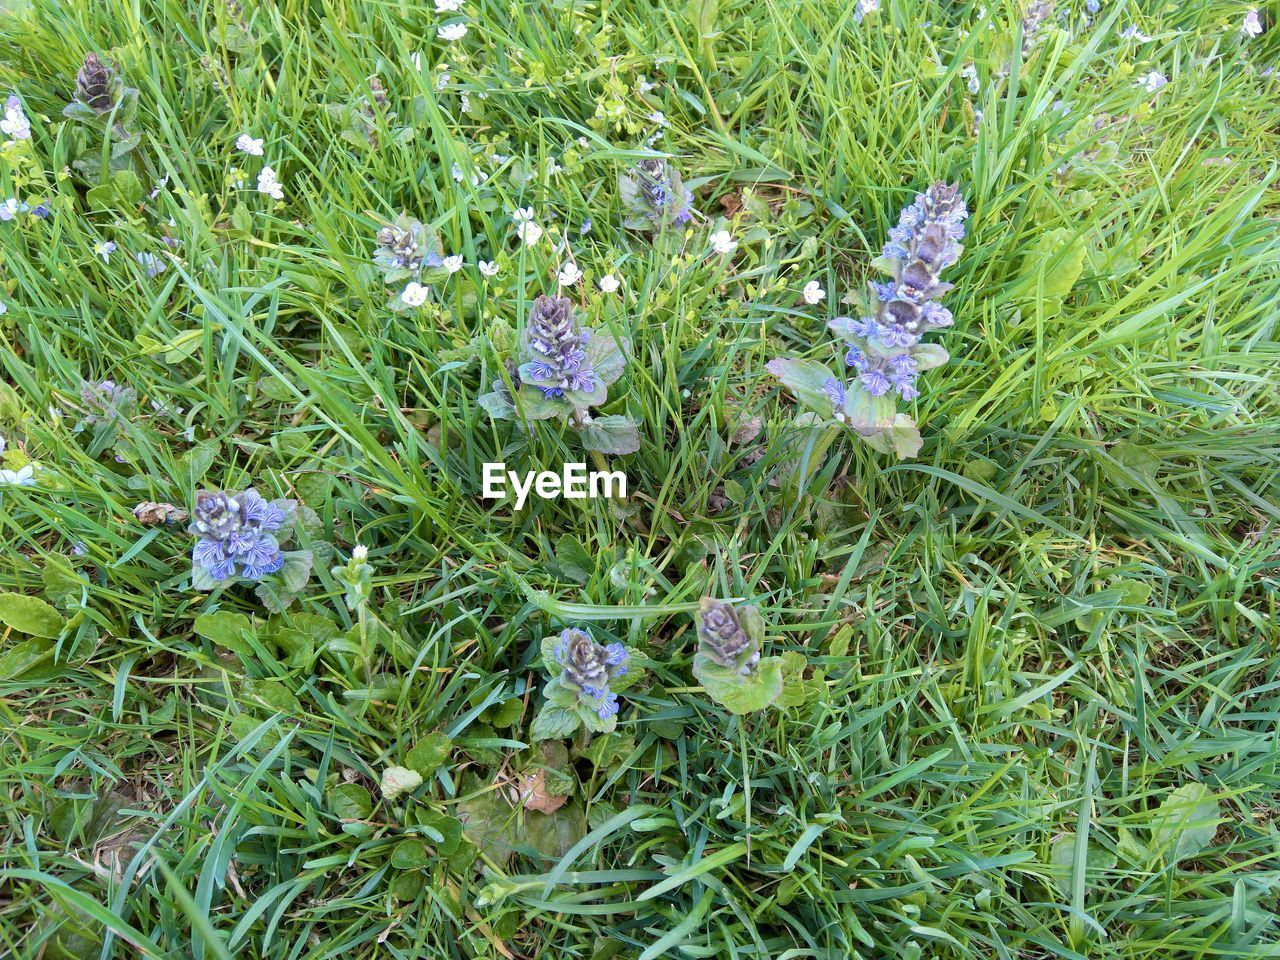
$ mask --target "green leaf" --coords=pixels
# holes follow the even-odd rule
[[[517,820],[515,810],[492,789],[459,802],[456,807],[466,837],[488,857],[500,865],[506,863],[510,858],[517,840]]]
[[[11,645],[0,656],[0,681],[6,681],[18,678],[51,657],[53,650],[53,642],[47,638],[37,637],[27,639]]]
[[[40,598],[10,592],[0,593],[0,623],[22,633],[37,637],[50,638],[58,638],[66,622],[62,614],[55,608]]]
[[[923,440],[912,418],[904,414],[897,414],[891,425],[877,432],[862,437],[867,444],[881,453],[894,454],[899,459],[911,459],[917,455],[923,444]]]
[[[1157,810],[1153,811],[1149,825],[1152,852],[1158,852],[1170,863],[1175,863],[1199,853],[1211,843],[1221,819],[1218,803],[1207,786],[1199,783],[1190,783],[1173,790]]]
[[[400,841],[393,851],[391,858],[391,864],[395,869],[408,870],[421,869],[427,866],[431,861],[426,844],[421,838],[407,838]]]
[[[1104,466],[1109,476],[1122,488],[1140,490],[1146,488],[1154,481],[1162,463],[1159,457],[1146,446],[1128,441],[1118,441],[1109,450],[1110,457],[1124,469],[1119,469],[1104,459]]]
[[[244,639],[243,634],[254,632],[249,617],[230,611],[221,610],[212,613],[202,614],[196,618],[194,627],[196,634],[243,657],[251,657],[255,654],[250,644]]]
[[[556,564],[564,576],[583,584],[587,583],[596,566],[596,561],[581,543],[571,535],[566,534],[556,543],[555,556]]]
[[[616,338],[610,334],[598,330],[593,332],[587,347],[587,353],[592,363],[592,368],[598,380],[606,386],[613,384],[620,378],[625,369],[628,344],[626,338]]]
[[[1070,894],[1076,834],[1072,832],[1053,841],[1049,858],[1050,876],[1057,887],[1065,894]],[[1114,868],[1118,859],[1114,852],[1089,842],[1085,858],[1085,869],[1087,874],[1099,875]]]
[[[302,713],[300,703],[294,694],[280,681],[265,679],[250,679],[243,684],[243,696],[246,701],[263,707],[270,712],[280,712],[290,716],[298,716]]]
[[[453,742],[451,738],[443,732],[436,731],[429,734],[411,748],[405,757],[405,764],[424,778],[430,778],[449,756]]]
[[[495,389],[488,393],[482,395],[477,399],[479,404],[493,420],[516,419],[516,410],[510,400],[502,393]]]
[[[458,851],[464,832],[462,823],[458,818],[434,811],[430,811],[419,817],[419,824],[435,830],[441,837],[440,841],[432,841],[438,853],[447,856],[451,856]]]
[[[333,787],[328,793],[329,807],[335,817],[345,820],[365,820],[370,817],[373,807],[371,797],[367,789],[359,784],[353,783],[344,783]]]
[[[1084,240],[1074,229],[1064,227],[1041,234],[1024,255],[1021,266],[1024,297],[1042,299],[1047,316],[1055,315],[1060,311],[1062,302],[1077,282],[1082,272],[1087,250]]]
[[[939,367],[947,363],[950,358],[947,350],[939,344],[921,342],[911,348],[910,355],[915,360],[918,371],[925,371]]]
[[[763,709],[773,703],[780,696],[783,686],[782,657],[763,657],[750,675],[744,676],[731,668],[718,664],[703,654],[695,654],[693,669],[694,677],[701,683],[709,697],[735,714],[743,714]]]
[[[253,221],[252,214],[248,207],[242,203],[236,203],[232,211],[231,222],[241,236],[247,237],[252,235],[253,227]]]
[[[896,403],[891,395],[873,396],[857,380],[846,384],[846,399],[844,411],[846,425],[862,437],[868,439],[893,427],[897,416]],[[910,419],[906,418],[907,423],[911,423]]]
[[[298,594],[304,589],[310,578],[313,560],[313,554],[310,550],[288,551],[283,554],[284,564],[279,572],[286,590],[294,594]]]
[[[565,738],[571,735],[580,727],[581,720],[577,711],[563,707],[548,701],[543,706],[531,725],[531,735],[534,741]]]
[[[820,699],[826,694],[825,673],[819,670],[812,670],[807,678],[808,661],[804,654],[793,651],[782,655],[783,688],[774,704],[779,707],[789,707],[800,706]]]
[[[576,708],[576,715],[583,725],[593,733],[602,734],[612,733],[616,729],[618,720],[617,714],[601,717],[590,706],[580,703]]]
[[[549,816],[533,812],[524,816],[519,837],[520,845],[531,847],[548,859],[561,859],[588,833],[588,825],[584,810],[578,802],[572,801]]]
[[[617,415],[597,417],[578,431],[585,449],[611,454],[628,454],[637,452],[640,448],[640,439],[637,425],[625,416]]]
[[[493,705],[484,712],[482,719],[491,726],[498,729],[504,729],[513,726],[522,716],[524,708],[524,703],[518,696],[513,698]]]
[[[630,756],[637,746],[634,738],[619,734],[615,736],[594,739],[586,748],[581,751],[581,756],[590,760],[594,766],[598,768],[611,770],[623,759]]]
[[[73,604],[79,604],[84,596],[88,585],[88,580],[74,569],[67,559],[57,554],[51,554],[45,560],[42,578],[46,596],[57,606],[65,608]]]
[[[555,650],[559,640],[559,635],[544,636],[540,642],[540,655],[544,668],[552,679],[543,690],[545,696],[553,699],[552,686],[557,685],[556,680],[562,672],[562,666],[555,658]]]
[[[770,361],[765,368],[791,391],[802,406],[825,417],[832,417],[832,401],[827,395],[823,386],[826,381],[833,378],[831,371],[819,361],[781,358]]]

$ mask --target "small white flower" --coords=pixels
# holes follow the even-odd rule
[[[265,166],[259,174],[257,180],[257,190],[261,193],[267,194],[277,200],[282,200],[284,196],[282,187],[277,180],[273,167]]]
[[[1140,77],[1137,82],[1138,86],[1143,88],[1148,92],[1156,92],[1169,82],[1168,77],[1157,71],[1153,70],[1147,74]]]
[[[812,280],[807,283],[803,289],[803,297],[806,303],[810,305],[815,305],[822,301],[826,296],[826,292],[816,280]]]
[[[18,214],[24,210],[25,204],[20,203],[16,198],[9,198],[0,202],[0,222],[6,222],[15,218]]]
[[[0,485],[31,486],[35,484],[34,473],[35,469],[34,464],[29,463],[18,470],[0,469]]]
[[[511,212],[512,219],[517,223],[531,221],[534,219],[534,212],[532,207],[517,208]]]
[[[1263,33],[1264,29],[1257,9],[1252,9],[1245,15],[1242,27],[1242,31],[1249,37],[1257,37]]]
[[[571,286],[576,284],[582,279],[583,275],[580,269],[574,262],[570,261],[559,272],[557,276],[559,286]]]
[[[976,67],[973,63],[965,65],[960,72],[960,76],[967,80],[967,88],[970,93],[975,95],[980,92],[980,83]]]
[[[499,272],[499,267],[495,261],[488,261],[480,260],[477,265],[481,274],[486,277],[495,277]]]
[[[463,258],[460,254],[443,257],[443,267],[451,274],[458,272],[463,267]]]
[[[463,5],[463,0],[435,0],[435,8],[437,13],[451,13],[459,11]]]
[[[0,436],[0,454],[4,454],[3,453],[7,445],[7,442],[3,436]]]
[[[262,156],[264,140],[260,138],[256,139],[246,133],[239,136],[236,142],[236,148],[242,152],[255,156]]]
[[[1152,37],[1142,32],[1137,25],[1130,25],[1123,30],[1119,36],[1123,39],[1132,39],[1139,43],[1146,43],[1151,41]]]
[[[459,97],[459,102],[460,110],[464,113],[470,113],[471,107],[471,103],[469,95],[465,92],[462,92]]]
[[[536,244],[543,234],[543,229],[536,223],[530,220],[518,221],[517,230],[517,234],[525,244],[531,246]]]
[[[423,64],[423,56],[421,52],[416,51],[409,54],[409,60],[415,70],[421,71]]]
[[[656,88],[657,84],[649,81],[642,75],[637,80],[637,88],[641,94],[646,94],[651,92]]]
[[[562,172],[563,168],[554,158],[547,158],[547,172],[548,176],[555,176]]]
[[[116,248],[116,244],[112,241],[105,241],[94,244],[93,251],[94,255],[98,256],[102,259],[104,263],[109,263],[110,254],[114,252]]]
[[[404,289],[401,294],[401,299],[404,304],[413,307],[417,307],[423,305],[426,301],[428,293],[428,288],[416,282],[410,282]]]
[[[0,122],[0,132],[16,140],[31,140],[31,128],[20,101],[16,95],[10,95],[5,102],[4,118]]]
[[[663,112],[659,110],[647,115],[650,122],[654,123],[661,127],[667,127],[669,123]]]
[[[7,305],[2,301],[0,301],[0,315],[4,315],[8,310]]]
[[[602,292],[611,294],[617,291],[620,287],[620,280],[614,275],[610,273],[601,278],[599,282],[599,286]]]
[[[437,36],[441,39],[447,42],[454,42],[463,38],[468,33],[468,26],[464,23],[454,23],[442,25],[437,29]]]
[[[732,254],[736,249],[738,244],[727,230],[722,230],[714,233],[709,238],[713,250],[716,254],[725,255]]]
[[[352,550],[352,558],[357,562],[363,562],[367,559],[368,553],[368,547],[362,544],[356,544]]]

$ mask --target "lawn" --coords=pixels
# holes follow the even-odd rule
[[[1277,2],[990,2],[791,0],[0,0],[0,956],[20,958],[710,958],[762,960],[1164,960],[1280,957],[1280,660],[1280,196]]]

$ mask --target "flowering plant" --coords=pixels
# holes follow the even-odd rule
[[[328,104],[325,109],[333,121],[341,130],[341,138],[350,144],[363,148],[385,146],[387,139],[396,144],[405,145],[412,141],[416,130],[410,125],[396,125],[396,111],[389,106],[387,92],[378,76],[370,76],[368,80],[368,93],[340,104]],[[389,130],[390,137],[385,136]]]
[[[374,263],[388,285],[401,286],[411,294],[407,300],[402,290],[391,302],[392,310],[401,311],[420,305],[425,299],[425,284],[442,279],[448,275],[440,239],[433,229],[405,213],[401,213],[394,221],[378,230],[373,258]],[[419,290],[424,294],[422,300],[416,300],[415,294]]]
[[[783,687],[782,657],[760,657],[765,623],[754,606],[734,607],[731,603],[703,597],[696,617],[698,644],[693,660],[693,673],[711,698],[734,713],[741,714],[763,709],[778,699]]]
[[[259,596],[271,609],[286,607],[309,580],[313,555],[307,550],[284,551],[282,547],[288,544],[299,510],[298,502],[290,499],[265,500],[253,487],[239,492],[202,490],[196,496],[188,531],[198,538],[192,552],[192,586],[198,590],[210,590],[237,580],[259,583]],[[271,584],[271,578],[277,573],[279,584]]]
[[[85,132],[83,140],[76,152],[79,157],[71,165],[92,183],[108,179],[113,175],[133,168],[129,154],[141,143],[141,136],[128,129],[137,112],[138,89],[125,86],[116,67],[91,52],[86,55],[75,81],[75,99],[64,108],[63,116],[79,124]],[[107,160],[104,171],[102,141],[109,141]]]
[[[832,375],[827,366],[815,360],[775,359],[766,366],[812,414],[809,423],[835,421],[853,431],[876,450],[905,458],[917,455],[922,441],[913,419],[897,411],[897,397],[908,401],[918,396],[917,380],[919,373],[946,363],[950,356],[940,345],[922,342],[922,335],[954,324],[953,314],[936,300],[953,286],[940,280],[941,272],[958,260],[968,211],[956,187],[937,182],[902,211],[899,224],[890,231],[890,239],[873,265],[893,278],[887,282],[871,282],[861,304],[863,308],[860,318],[836,317],[828,326],[848,344],[844,362],[857,374],[850,382]]]
[[[492,391],[479,397],[479,402],[492,419],[542,420],[560,416],[579,432],[585,448],[606,453],[631,453],[639,449],[638,426],[625,416],[615,415],[593,418],[589,411],[607,401],[609,386],[621,377],[626,363],[627,341],[597,329],[582,327],[570,300],[562,297],[539,296],[532,304],[522,338],[518,366],[509,362],[506,371],[511,384],[497,380]]]
[[[692,193],[684,188],[679,172],[665,160],[660,158],[649,158],[641,161],[620,176],[620,193],[627,215],[623,225],[629,228],[657,231],[669,225],[687,223],[691,217]]]
[[[117,459],[129,457],[132,453],[132,445],[127,438],[119,435],[136,410],[136,392],[132,387],[118,384],[109,379],[98,382],[84,382],[81,387],[81,418],[75,429],[91,435],[92,441],[89,450],[90,456],[97,456],[110,446],[115,446]]]
[[[617,725],[618,693],[635,682],[639,675],[633,668],[631,652],[620,643],[599,644],[586,629],[568,628],[557,637],[543,638],[541,651],[542,659],[550,677],[543,689],[546,702],[532,724],[533,740],[558,739],[572,735],[582,726],[594,733],[611,733]]]

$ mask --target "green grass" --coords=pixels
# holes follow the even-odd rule
[[[0,150],[0,197],[50,201],[52,216],[0,223],[0,428],[9,469],[36,462],[38,486],[0,488],[0,587],[56,606],[53,630],[0,629],[0,955],[19,957],[475,958],[1184,958],[1277,956],[1280,673],[1276,656],[1280,432],[1276,167],[1278,30],[1243,38],[1244,3],[1106,3],[1088,27],[1075,6],[1020,56],[1020,11],[1010,4],[959,4],[889,0],[862,23],[837,0],[465,2],[466,38],[444,44],[432,5],[378,0],[243,0],[251,42],[224,49],[232,16],[223,3],[3,0],[0,91],[18,91],[35,128],[32,142]],[[959,181],[973,214],[947,302],[958,322],[939,336],[953,360],[923,380],[920,457],[899,463],[845,437],[807,461],[794,407],[763,368],[774,356],[839,357],[825,322],[862,283],[901,206],[933,180]],[[632,482],[628,501],[532,501],[522,512],[479,498],[483,462],[546,470],[583,457],[574,434],[546,421],[529,434],[489,421],[475,400],[501,373],[500,345],[537,294],[554,292],[564,241],[588,279],[574,294],[594,322],[630,336],[633,358],[607,409],[641,423],[641,451],[611,460]],[[252,485],[315,510],[316,574],[291,612],[268,623],[250,587],[193,592],[184,525],[144,527],[131,513],[142,500],[190,506],[195,490]],[[813,669],[805,703],[734,718],[692,680],[692,605],[703,595],[754,599],[766,617],[768,654],[801,653]],[[528,746],[544,678],[538,643],[572,623],[640,649],[648,672],[625,696],[616,734],[548,749]],[[65,107],[85,52],[108,54],[139,93],[133,165],[142,193],[87,192]],[[466,263],[420,312],[393,314],[370,258],[375,230],[402,210],[432,224]],[[616,177],[645,152],[655,109],[670,123],[653,147],[673,156],[705,217],[655,242],[623,228]],[[107,378],[137,390],[138,413],[107,431],[82,428],[81,383]],[[375,148],[344,139],[339,107],[368,96],[376,74],[395,113]],[[517,776],[538,770],[570,801],[551,816],[508,806]],[[350,610],[336,574],[356,542],[369,547],[373,596]],[[430,774],[410,798],[381,799],[384,769],[416,763]],[[514,240],[509,211],[531,205],[550,236],[531,249]],[[258,618],[218,644],[195,618],[218,609]],[[278,205],[252,188],[263,163],[276,168],[287,195]],[[709,256],[708,233],[724,226],[742,243],[731,260]],[[267,140],[262,159],[234,151],[244,132]],[[146,250],[168,265],[151,279],[133,257]],[[1154,68],[1171,81],[1154,95],[1135,81]],[[489,176],[479,187],[453,180],[452,163]],[[815,278],[829,299],[811,308],[798,295]],[[594,286],[609,271],[625,283],[612,297]],[[959,71],[973,61],[982,86],[974,97]],[[1136,23],[1152,41],[1120,39]]]

